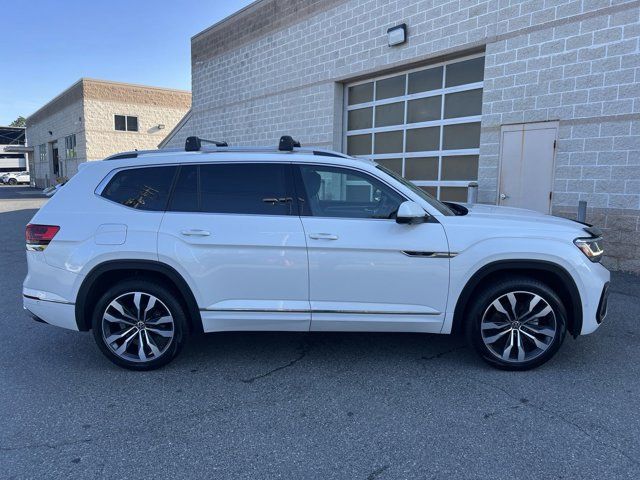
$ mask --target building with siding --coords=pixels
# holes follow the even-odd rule
[[[117,152],[139,149],[154,149],[177,124],[190,108],[191,94],[185,91],[83,78],[28,117],[26,133],[28,143],[32,150],[29,155],[29,161],[32,181],[39,187],[45,187],[67,179],[77,172],[78,165],[83,162],[102,159]]]
[[[374,159],[394,169],[443,200],[464,200],[469,181],[478,181],[480,202],[533,209],[575,218],[579,200],[588,201],[588,220],[606,230],[609,267],[640,272],[640,19],[640,1],[631,0],[260,0],[191,38],[193,108],[161,146],[181,146],[189,134],[241,145],[275,144],[281,134],[289,134],[305,144],[331,148]],[[406,41],[390,47],[389,29],[406,25]]]

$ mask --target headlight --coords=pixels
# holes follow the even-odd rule
[[[573,243],[593,262],[599,262],[601,258],[604,251],[601,245],[602,237],[592,237],[588,238],[576,238]]]

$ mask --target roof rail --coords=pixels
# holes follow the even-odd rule
[[[295,140],[290,135],[285,135],[280,138],[278,147],[260,147],[244,146],[230,147],[227,143],[201,139],[195,136],[191,136],[186,139],[185,146],[185,151],[221,152],[270,153],[288,152],[297,153],[304,153],[321,156],[325,156],[343,158],[352,158],[349,155],[329,150],[312,148],[313,147],[302,148],[300,142]],[[211,147],[203,146],[202,142],[214,144]]]

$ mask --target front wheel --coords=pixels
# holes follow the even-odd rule
[[[92,321],[93,336],[102,353],[114,363],[122,367],[134,370],[152,370],[166,365],[178,354],[184,343],[187,332],[185,312],[180,303],[172,292],[164,286],[147,279],[133,279],[122,282],[107,290],[96,304]]]
[[[563,342],[566,334],[567,315],[565,307],[555,292],[547,285],[535,279],[526,277],[516,277],[503,279],[484,289],[477,297],[468,311],[467,322],[467,338],[469,342],[483,359],[492,366],[507,370],[525,370],[534,368],[546,362],[556,353]]]
[[[15,185],[17,184],[17,180],[15,178],[11,178],[8,180],[8,184],[11,185]]]

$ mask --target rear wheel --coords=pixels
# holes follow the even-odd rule
[[[481,291],[468,311],[467,339],[483,359],[492,366],[508,370],[525,370],[537,367],[550,359],[558,350],[565,338],[567,319],[566,311],[562,302],[554,291],[544,283],[528,277],[515,277],[501,280]]]
[[[122,367],[135,370],[149,370],[161,367],[170,362],[180,351],[184,343],[187,331],[186,324],[186,316],[180,303],[171,291],[164,286],[145,279],[136,279],[122,282],[106,291],[95,306],[92,325],[95,340],[103,354],[113,362]]]

